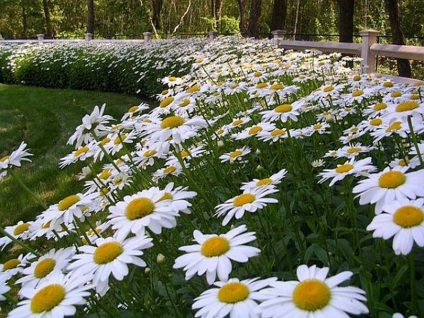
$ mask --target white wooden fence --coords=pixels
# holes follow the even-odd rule
[[[375,73],[376,69],[376,56],[382,56],[412,60],[424,61],[424,47],[417,46],[378,44],[377,41],[378,31],[370,29],[359,32],[362,39],[362,43],[350,43],[328,42],[301,41],[287,40],[284,39],[284,31],[278,30],[272,32],[275,45],[281,48],[296,50],[316,49],[325,53],[330,52],[335,52],[360,56],[362,59],[362,73]],[[386,77],[390,77],[398,82],[410,83],[423,82],[421,80],[398,77],[381,74]]]

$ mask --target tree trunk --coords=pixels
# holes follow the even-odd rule
[[[259,38],[259,21],[261,14],[261,8],[262,0],[251,0],[250,14],[249,18],[248,31],[248,36],[250,37]]]
[[[163,2],[163,0],[152,0],[153,15],[152,16],[152,22],[156,30],[161,30],[161,21],[160,16],[161,18],[161,13]]]
[[[244,36],[246,36],[248,30],[246,16],[246,0],[238,0],[239,11],[240,19],[239,25],[240,33]]]
[[[47,37],[51,37],[52,39],[54,36],[51,21],[50,15],[49,2],[48,0],[44,0],[42,1],[43,5],[44,17],[45,17],[46,33]]]
[[[353,36],[354,24],[353,20],[354,14],[354,0],[337,0],[339,7],[339,42],[344,42],[353,43]]]
[[[26,39],[27,38],[28,28],[27,12],[24,4],[21,1],[22,17],[22,25],[23,29],[22,30],[22,38]]]
[[[287,0],[274,0],[271,24],[271,31],[272,31],[285,28],[284,27],[287,13]]]
[[[401,45],[405,45],[404,37],[403,35],[399,13],[399,0],[386,0],[385,3],[387,12],[388,12],[391,29],[392,35],[392,40],[393,44]],[[412,78],[412,73],[411,66],[408,59],[397,59],[397,67],[399,76]]]
[[[95,21],[94,4],[94,0],[87,0],[88,17],[87,24],[87,33],[92,33],[94,38],[94,25]]]

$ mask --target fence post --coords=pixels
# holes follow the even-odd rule
[[[218,32],[215,30],[213,31],[208,32],[208,37],[209,41],[212,41],[218,37]]]
[[[44,34],[37,34],[37,38],[38,44],[42,44],[44,40]]]
[[[371,29],[367,29],[369,30],[364,30],[360,32],[360,36],[362,37],[362,43],[361,54],[362,62],[363,66],[362,71],[363,74],[368,74],[374,72],[375,72],[376,63],[375,62],[375,55],[371,53],[370,48],[373,44],[377,43],[377,37],[379,33],[379,31]]]
[[[85,39],[86,41],[90,41],[93,40],[93,33],[86,33]]]
[[[152,34],[151,32],[144,32],[143,35],[144,40],[144,44],[148,44],[151,40]]]
[[[284,37],[285,31],[280,29],[276,30],[275,30],[271,32],[273,36],[274,45],[278,47],[279,43],[279,39],[284,39]]]

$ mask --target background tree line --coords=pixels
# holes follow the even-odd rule
[[[391,17],[391,9],[397,7],[398,23],[402,28],[403,33],[409,37],[422,37],[424,32],[424,7],[421,0],[130,0],[126,1],[110,0],[0,0],[0,35],[4,38],[30,38],[41,32],[51,38],[83,37],[86,32],[94,33],[96,37],[141,37],[143,32],[150,31],[161,37],[171,36],[180,33],[204,33],[215,29],[222,34],[239,34],[252,37],[264,37],[269,35],[271,30],[282,29],[289,33],[297,33],[297,38],[307,39],[303,34],[340,34],[340,40],[344,42],[352,42],[352,35],[365,28],[373,28],[379,30],[381,34],[392,34]],[[308,38],[313,41],[320,38]]]

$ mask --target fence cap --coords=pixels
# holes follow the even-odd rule
[[[358,33],[362,36],[363,35],[370,34],[374,34],[378,35],[380,32],[378,30],[372,29],[366,29],[361,31]]]

